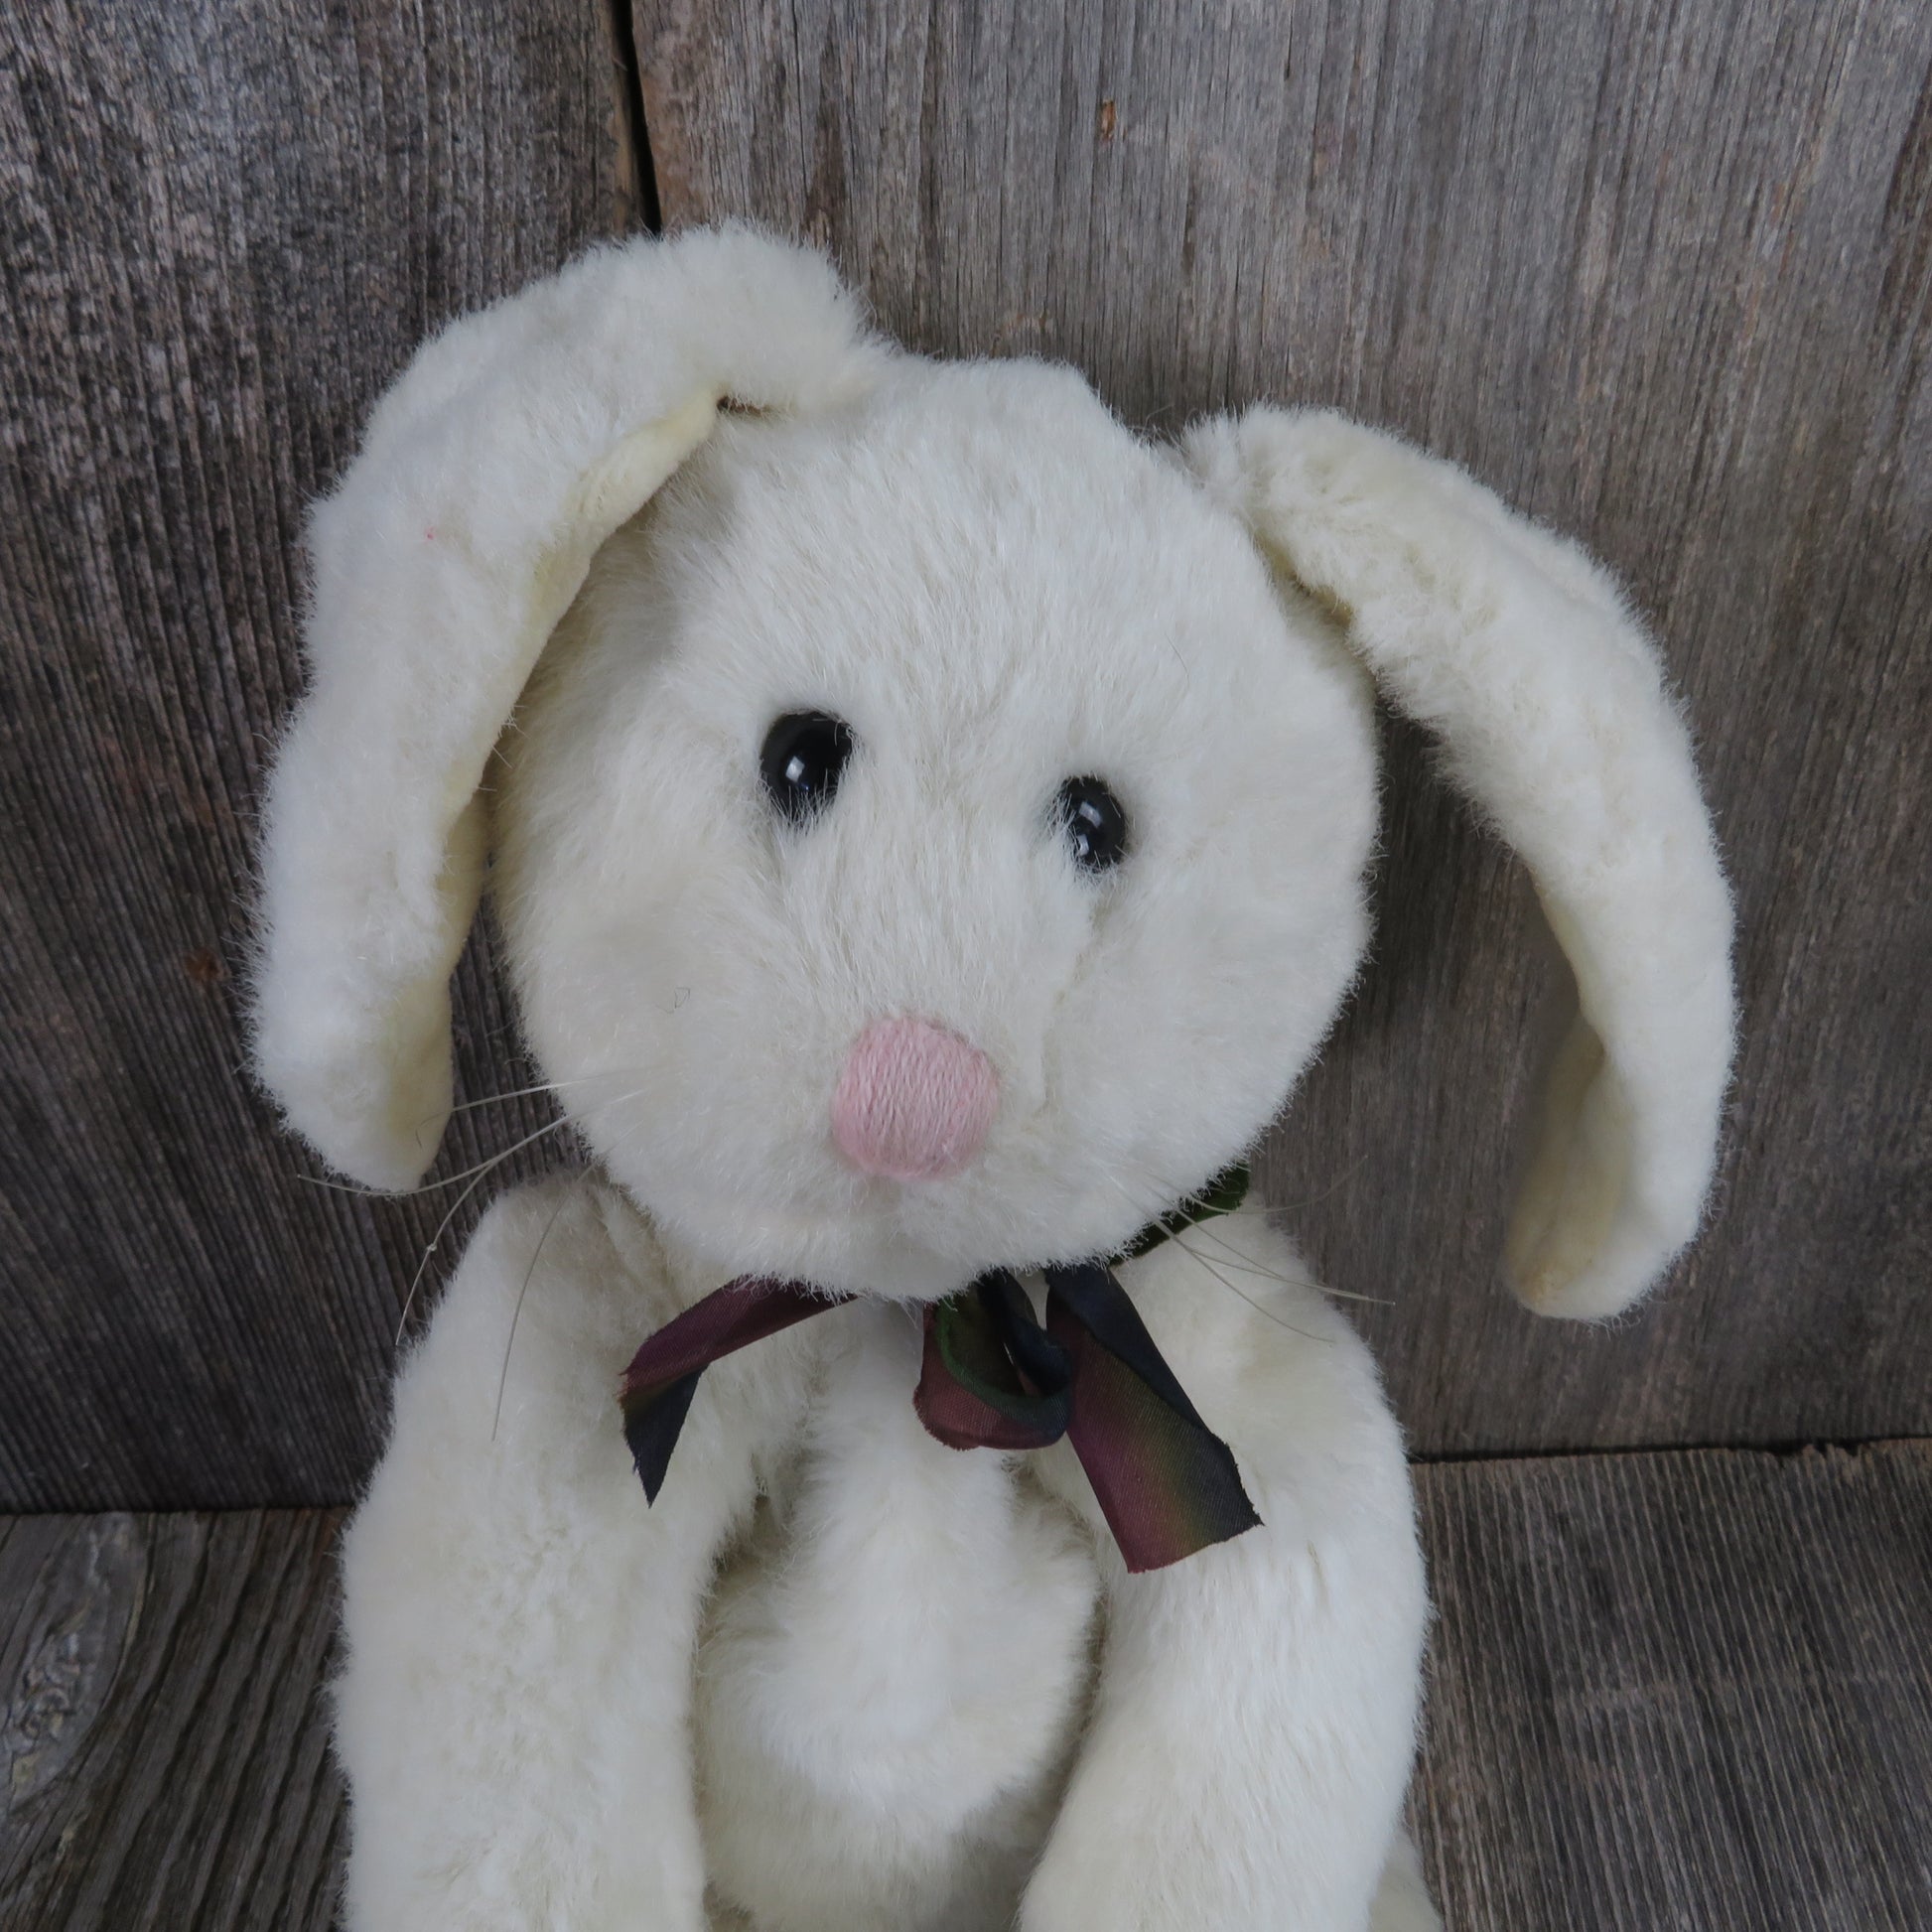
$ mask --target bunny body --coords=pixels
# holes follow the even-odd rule
[[[917,1362],[916,1324],[902,1308],[858,1303],[714,1366],[659,1503],[644,1511],[607,1393],[636,1334],[704,1291],[716,1267],[666,1249],[619,1189],[560,1178],[492,1208],[399,1383],[394,1440],[345,1550],[348,1664],[340,1693],[339,1746],[355,1795],[350,1925],[695,1929],[742,1924],[814,1932],[882,1927],[1047,1927],[1342,1926],[1408,1932],[1434,1925],[1394,1833],[1412,1745],[1423,1589],[1400,1446],[1363,1349],[1261,1221],[1220,1222],[1209,1257],[1260,1306],[1251,1308],[1178,1246],[1157,1251],[1122,1273],[1177,1372],[1234,1441],[1267,1527],[1152,1577],[1125,1577],[1067,1449],[1027,1457],[946,1449],[920,1431],[906,1397]],[[517,1332],[499,1421],[492,1412],[512,1320]]]
[[[739,232],[613,249],[438,340],[375,414],[362,457],[316,522],[315,689],[281,755],[269,809],[257,1060],[298,1126],[344,1170],[387,1186],[419,1175],[449,1103],[446,981],[494,851],[491,889],[529,1044],[597,1169],[492,1208],[398,1383],[393,1440],[348,1537],[338,1743],[353,1794],[348,1915],[353,1930],[987,1932],[1419,1932],[1435,1924],[1397,1821],[1414,1732],[1425,1600],[1401,1446],[1365,1352],[1259,1211],[1212,1222],[1121,1266],[1120,1279],[1182,1388],[1233,1453],[1262,1524],[1166,1568],[1130,1576],[1068,1445],[1025,1455],[943,1448],[913,1415],[921,1308],[985,1276],[1115,1254],[1258,1139],[1329,1027],[1361,956],[1377,790],[1369,671],[1446,737],[1453,768],[1530,859],[1581,995],[1510,1257],[1523,1292],[1558,1312],[1604,1313],[1638,1293],[1696,1226],[1729,1052],[1728,906],[1683,736],[1649,647],[1592,566],[1447,468],[1335,418],[1262,411],[1164,451],[1126,433],[1075,375],[1030,363],[940,365],[879,345],[815,258]],[[708,1367],[654,1503],[631,1474],[613,1390],[641,1339],[736,1277],[776,1276],[859,1298]]]

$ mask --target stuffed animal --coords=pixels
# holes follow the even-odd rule
[[[1697,1229],[1733,1039],[1729,904],[1683,724],[1646,637],[1597,568],[1448,466],[1329,413],[1258,407],[1158,446],[1125,430],[1074,372],[1030,361],[935,362],[881,342],[817,255],[735,228],[610,247],[436,338],[375,409],[359,455],[312,521],[311,690],[279,752],[267,808],[254,1052],[291,1125],[340,1173],[381,1190],[419,1181],[451,1108],[450,977],[487,880],[530,1050],[593,1165],[495,1202],[398,1375],[389,1447],[347,1533],[336,1742],[352,1794],[346,1919],[359,1932],[1401,1932],[1436,1924],[1399,1819],[1416,1731],[1426,1597],[1401,1441],[1366,1351],[1242,1185],[1239,1167],[1308,1065],[1359,967],[1377,807],[1374,690],[1439,737],[1449,773],[1527,864],[1579,991],[1506,1258],[1530,1306],[1585,1318],[1625,1309]]]

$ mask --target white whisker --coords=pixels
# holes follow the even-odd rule
[[[569,1196],[566,1190],[560,1187],[558,1200],[549,1217],[534,1249],[515,1303],[499,1377],[490,1440],[495,1442],[500,1422],[509,1365],[523,1305],[544,1246]]]
[[[374,1199],[410,1199],[440,1191],[490,1168],[500,1156],[482,1165],[404,1189],[381,1189],[320,1175],[299,1174],[294,1177],[305,1184]],[[621,1071],[607,1071],[562,1082],[544,1083],[460,1103],[450,1110],[452,1115],[493,1104],[546,1093],[558,1093],[571,1088],[623,1076]],[[433,1114],[418,1124],[417,1132],[435,1118]],[[561,1122],[551,1122],[542,1132],[553,1131]],[[628,1100],[637,1097],[638,1089],[620,1098]]]
[[[1198,1223],[1186,1231],[1214,1244],[1225,1265],[1246,1274],[1305,1288],[1330,1297],[1378,1306],[1394,1306],[1392,1299],[1345,1291],[1311,1279],[1291,1275],[1264,1266],[1242,1256],[1227,1243],[1217,1238],[1209,1223]]]
[[[1273,1207],[1278,1211],[1291,1213],[1316,1205],[1328,1199],[1365,1167],[1370,1157],[1365,1153],[1343,1171],[1329,1185],[1318,1193],[1297,1200],[1273,1203]]]
[[[1205,1256],[1191,1247],[1176,1233],[1169,1238],[1233,1295],[1265,1319],[1306,1339],[1327,1346],[1331,1338],[1313,1334],[1287,1320],[1244,1292]]]
[[[1386,1299],[1336,1289],[1318,1281],[1268,1268],[1243,1256],[1214,1232],[1213,1220],[1236,1218],[1237,1214],[1260,1214],[1265,1220],[1268,1210],[1244,1206],[1227,1214],[1210,1216],[1186,1226],[1182,1233],[1212,1244],[1226,1265],[1249,1275],[1300,1288],[1327,1297],[1382,1306],[1394,1306]],[[1115,1177],[1108,1178],[1138,1212],[1148,1213],[1148,1206]],[[1159,1176],[1147,1176],[1151,1184],[1162,1187],[1161,1200],[1171,1203],[1182,1198],[1177,1190],[1161,1182]],[[1186,1251],[1205,1264],[1205,1257],[1189,1246]],[[1172,1211],[1171,1207],[1157,1208],[1151,1218]]]
[[[453,1114],[527,1097],[558,1093],[588,1085],[624,1077],[625,1069],[608,1069],[598,1073],[555,1082],[541,1082],[519,1089],[483,1096],[461,1103],[451,1109]]]
[[[545,1137],[575,1124],[569,1117],[558,1117],[469,1173],[474,1176],[443,1217],[422,1256],[405,1298],[395,1336],[395,1345],[400,1347],[417,1294],[429,1265],[451,1223],[469,1197],[486,1175],[515,1155]],[[646,1089],[639,1087],[601,1103],[586,1111],[586,1118],[638,1097]]]
[[[452,1222],[467,1200],[489,1173],[523,1149],[566,1126],[568,1121],[560,1118],[531,1134],[472,1172],[474,1176],[445,1213],[424,1251],[405,1297],[394,1339],[394,1345],[400,1347],[417,1293],[431,1260]]]

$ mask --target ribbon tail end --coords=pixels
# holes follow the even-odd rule
[[[1253,1529],[1266,1527],[1264,1521],[1249,1503],[1238,1516],[1231,1514],[1221,1523],[1201,1533],[1183,1549],[1171,1546],[1152,1551],[1137,1545],[1131,1535],[1124,1539],[1118,1533],[1116,1537],[1126,1570],[1132,1575],[1146,1575],[1172,1567],[1215,1545],[1233,1540]]]
[[[646,1497],[647,1506],[656,1502],[702,1371],[696,1371],[648,1394],[628,1396],[622,1403],[623,1435]]]

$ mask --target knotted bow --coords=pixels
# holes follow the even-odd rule
[[[998,1269],[926,1311],[923,1362],[912,1405],[928,1433],[952,1449],[1036,1449],[1066,1437],[1081,1461],[1128,1569],[1136,1574],[1164,1567],[1259,1524],[1227,1445],[1207,1429],[1156,1347],[1130,1298],[1108,1268],[1090,1263],[1044,1269],[1047,1293],[1044,1326],[1014,1274]],[[855,1298],[788,1281],[744,1277],[708,1295],[654,1333],[634,1355],[620,1390],[625,1437],[649,1501],[655,1501],[700,1377],[710,1362]],[[1247,1172],[1237,1168],[1138,1237],[1127,1252],[1137,1256],[1194,1221],[1232,1210],[1245,1194]]]

